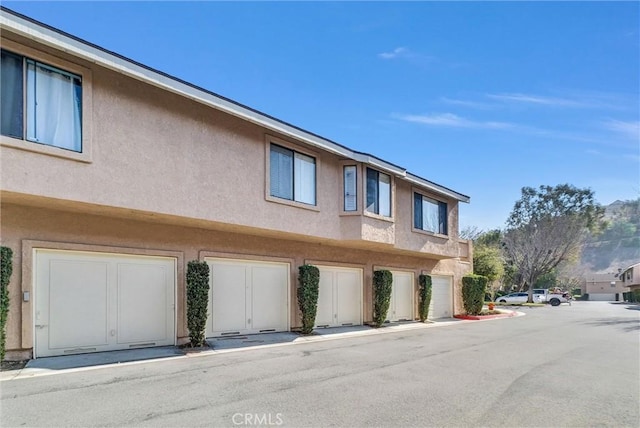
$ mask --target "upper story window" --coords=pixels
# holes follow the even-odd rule
[[[414,228],[439,234],[446,235],[448,234],[447,218],[448,214],[447,203],[434,200],[418,193],[414,193]]]
[[[382,216],[391,217],[391,177],[388,175],[372,169],[367,168],[366,199],[366,209],[368,212],[378,214]]]
[[[270,148],[270,194],[271,196],[312,205],[316,205],[316,160],[312,157],[286,148],[275,144],[271,143]]]
[[[0,90],[2,94],[0,101],[1,121],[0,131],[2,135],[82,153],[82,80],[80,76],[20,55],[1,50],[1,58],[0,79],[1,83]]]
[[[357,167],[354,165],[348,165],[343,167],[343,182],[344,190],[343,194],[344,198],[344,202],[343,211],[357,211]]]

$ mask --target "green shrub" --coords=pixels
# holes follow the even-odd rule
[[[484,296],[488,280],[485,276],[477,275],[467,275],[462,278],[462,292],[464,309],[468,315],[478,315],[481,313],[484,301]]]
[[[210,270],[207,262],[194,260],[189,262],[187,268],[187,323],[191,345],[195,348],[206,345],[205,336],[206,323],[208,316],[209,288],[209,278]]]
[[[636,303],[640,302],[640,289],[637,289],[630,292],[632,300],[632,302]]]
[[[373,321],[375,326],[380,327],[386,319],[389,308],[392,291],[392,287],[393,277],[391,272],[387,270],[380,270],[378,271],[374,271],[373,280],[374,302],[374,306]]]
[[[6,331],[6,324],[9,308],[9,289],[8,289],[10,278],[12,274],[12,263],[13,253],[11,248],[2,246],[0,249],[0,361],[4,361],[5,353]]]
[[[429,311],[429,306],[431,301],[432,291],[432,281],[431,276],[427,275],[419,275],[419,317],[421,322],[425,322],[427,320]]]
[[[297,296],[299,308],[302,314],[302,334],[310,334],[313,330],[315,323],[319,291],[319,282],[320,276],[319,269],[312,265],[303,265],[299,267],[299,284]]]

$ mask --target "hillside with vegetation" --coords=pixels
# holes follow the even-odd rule
[[[640,198],[629,201],[617,201],[605,207],[605,218],[607,225],[601,234],[589,236],[583,248],[581,259],[581,265],[584,270],[591,273],[601,273],[616,272],[640,261]]]

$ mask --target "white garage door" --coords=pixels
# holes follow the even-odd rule
[[[209,316],[206,329],[206,337],[285,331],[289,330],[289,285],[290,269],[289,264],[228,259],[206,258],[210,268],[210,287]]]
[[[35,356],[40,357],[156,346],[175,345],[175,299],[176,263],[173,258],[51,250],[35,250]]]
[[[449,318],[453,317],[453,294],[452,277],[442,276],[432,276],[432,296],[429,311],[428,319]]]
[[[362,269],[324,266],[318,266],[320,272],[319,291],[316,319],[316,327],[326,327],[352,325],[358,325],[362,324]]]
[[[415,294],[414,285],[414,275],[412,272],[392,271],[393,278],[392,289],[392,294],[389,309],[387,315],[387,321],[398,321],[413,320],[414,294]]]
[[[615,301],[615,293],[608,294],[606,293],[590,293],[589,296],[589,300],[592,301]]]

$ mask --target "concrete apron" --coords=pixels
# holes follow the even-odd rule
[[[385,324],[385,326],[377,329],[367,326],[348,326],[316,329],[311,335],[305,336],[292,332],[268,333],[207,339],[210,348],[193,349],[170,346],[72,355],[40,358],[29,361],[24,369],[0,372],[0,381],[46,375],[57,374],[72,371],[90,370],[107,366],[137,364],[146,362],[170,359],[198,357],[260,348],[291,345],[361,336],[383,334],[409,330],[429,328],[457,324],[463,322],[474,322],[455,319],[443,319],[424,323],[415,321]]]

